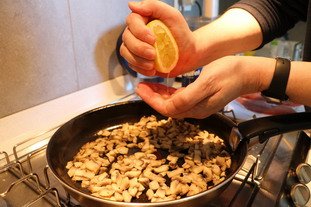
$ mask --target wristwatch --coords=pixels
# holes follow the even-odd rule
[[[286,89],[289,76],[290,73],[291,63],[289,59],[277,57],[276,62],[274,74],[271,82],[269,88],[261,92],[261,94],[269,103],[280,104],[284,101],[288,101],[288,97],[286,94]]]

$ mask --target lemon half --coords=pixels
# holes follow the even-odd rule
[[[172,34],[169,29],[162,21],[158,20],[153,20],[147,24],[147,27],[149,27],[153,33],[155,35],[156,39],[154,46],[156,51],[155,68],[158,71],[162,73],[169,73],[176,65],[178,61],[179,55],[178,47],[176,42]]]

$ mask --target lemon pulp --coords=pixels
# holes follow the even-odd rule
[[[164,73],[169,73],[176,65],[179,57],[177,44],[173,36],[168,28],[164,23],[159,20],[154,20],[150,22],[147,25],[152,31],[156,38],[156,41],[154,45],[156,51],[155,68],[158,71]]]

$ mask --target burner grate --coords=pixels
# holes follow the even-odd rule
[[[57,206],[62,207],[61,202],[59,198],[59,194],[57,189],[50,186],[50,181],[47,173],[48,169],[47,165],[43,170],[44,174],[44,178],[46,183],[44,185],[40,180],[38,174],[34,172],[32,167],[31,160],[31,156],[40,151],[37,148],[36,150],[29,152],[26,157],[28,168],[29,171],[27,173],[22,163],[20,162],[21,158],[15,153],[15,160],[11,162],[7,153],[2,151],[6,164],[0,168],[0,172],[5,172],[15,176],[17,178],[10,184],[6,186],[8,186],[0,195],[1,199],[0,202],[2,203],[1,206],[10,206],[6,200],[6,198],[9,198],[11,193],[15,194],[15,197],[18,197],[17,192],[12,192],[18,188],[23,188],[26,186],[34,192],[35,192],[36,196],[28,201],[22,204],[23,207],[34,206],[35,203],[39,202],[43,197],[47,201],[53,206]],[[52,199],[47,197],[51,195],[55,196]],[[16,145],[14,148],[16,153],[16,147],[20,145]]]

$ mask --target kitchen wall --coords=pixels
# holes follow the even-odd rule
[[[127,6],[128,0],[26,0],[0,0],[0,7],[0,118],[13,114],[17,112],[80,90],[97,84],[101,82],[125,74],[118,62],[115,53],[115,47],[118,36],[123,30],[126,17],[130,12]],[[301,23],[289,33],[290,39],[303,41],[305,25]],[[220,9],[221,13],[235,1],[220,0]],[[198,7],[194,5],[190,15],[198,15]],[[173,0],[165,0],[168,4],[173,4]],[[202,0],[197,1],[202,5]]]
[[[118,63],[115,53],[115,47],[118,36],[123,30],[126,16],[130,13],[127,4],[129,0],[54,0],[0,0],[0,7],[0,106],[0,118],[65,95],[91,86],[120,75],[124,73]]]

